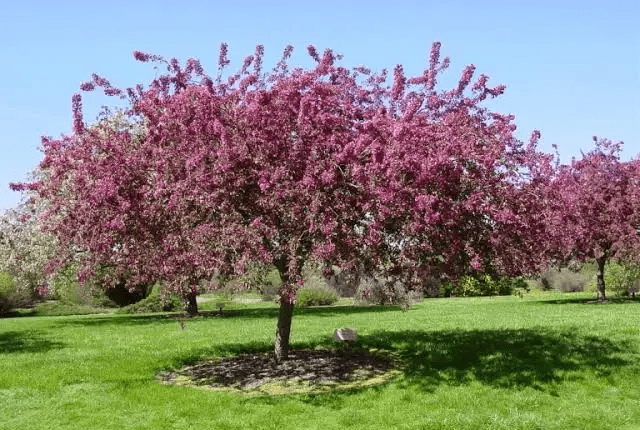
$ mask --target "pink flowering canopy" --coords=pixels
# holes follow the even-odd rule
[[[428,274],[452,277],[474,270],[516,274],[533,270],[541,261],[530,251],[544,221],[524,216],[535,206],[536,182],[542,180],[549,159],[536,152],[537,131],[526,147],[514,137],[513,116],[494,113],[482,106],[483,100],[503,94],[504,86],[488,87],[486,74],[473,81],[474,66],[466,67],[457,86],[450,90],[436,90],[438,74],[449,66],[448,58],[440,60],[440,44],[434,42],[425,72],[410,78],[397,65],[389,83],[386,70],[376,74],[361,66],[351,70],[336,64],[340,58],[329,49],[320,55],[313,46],[307,49],[317,65],[309,70],[288,67],[293,48],[288,46],[272,72],[262,71],[263,47],[259,45],[236,74],[226,74],[227,46],[221,46],[218,75],[210,78],[197,60],[189,59],[183,68],[177,60],[136,52],[135,59],[165,64],[167,72],[146,86],[118,90],[97,74],[80,87],[87,92],[101,87],[106,94],[129,100],[126,125],[104,120],[85,127],[80,94],[73,95],[74,134],[58,139],[43,139],[45,157],[40,166],[47,179],[31,185],[49,205],[42,224],[56,236],[61,250],[82,249],[81,276],[90,277],[98,267],[109,266],[113,278],[127,278],[132,285],[161,279],[183,295],[194,294],[202,281],[210,280],[215,272],[242,272],[249,262],[261,261],[277,266],[285,283],[281,302],[292,304],[304,261],[315,260],[353,270],[375,270],[416,285]],[[60,252],[51,267],[63,265],[67,252]]]
[[[621,142],[615,143],[609,140],[594,138],[595,144],[594,149],[578,160],[574,159],[570,165],[562,166],[559,176],[556,180],[557,188],[562,191],[563,200],[566,208],[565,221],[573,227],[572,235],[575,239],[572,247],[577,256],[586,259],[593,259],[605,254],[609,256],[637,260],[640,253],[640,200],[638,200],[640,188],[640,159],[624,162],[620,160]]]
[[[606,139],[598,139],[594,137],[595,147],[580,159],[574,159],[571,164],[560,167],[557,177],[553,181],[552,190],[562,204],[562,210],[557,211],[551,230],[557,234],[556,243],[563,252],[565,258],[573,257],[582,260],[595,260],[603,263],[610,258],[640,263],[640,159],[624,162],[620,160],[621,142],[615,143]]]

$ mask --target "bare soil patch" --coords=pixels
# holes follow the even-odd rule
[[[278,363],[273,353],[256,353],[213,359],[194,364],[175,371],[166,371],[157,376],[162,383],[197,387],[217,391],[227,391],[251,394],[288,394],[331,391],[337,389],[354,388],[384,383],[397,374],[394,370],[397,365],[391,357],[378,351],[356,350],[314,349],[316,350],[290,350],[288,360]]]

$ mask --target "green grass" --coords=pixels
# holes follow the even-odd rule
[[[220,315],[188,319],[183,327],[174,315],[124,315],[35,316],[0,319],[0,429],[444,429],[640,429],[640,301],[619,300],[603,305],[584,303],[594,298],[591,294],[534,293],[521,298],[511,297],[425,300],[407,313],[395,308],[337,306],[295,310],[291,339],[294,347],[330,346],[333,329],[348,326],[358,329],[360,347],[393,349],[406,363],[401,375],[386,385],[329,394],[270,397],[249,397],[160,384],[153,379],[159,370],[178,367],[208,355],[229,355],[251,350],[269,350],[272,346],[278,309],[268,302],[245,303]]]
[[[86,305],[70,303],[65,303],[57,301],[48,301],[39,304],[33,308],[19,309],[12,312],[11,316],[59,316],[78,315],[101,314],[109,314],[114,312],[116,308],[103,308]]]

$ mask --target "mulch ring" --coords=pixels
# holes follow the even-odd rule
[[[365,350],[308,349],[304,350],[290,350],[288,359],[280,363],[276,362],[274,353],[264,353],[242,354],[237,356],[211,359],[187,366],[179,370],[162,372],[157,376],[160,383],[200,388],[212,391],[231,392],[241,394],[275,395],[309,393],[323,393],[343,389],[352,389],[383,384],[399,374],[397,363],[389,354],[375,350]]]

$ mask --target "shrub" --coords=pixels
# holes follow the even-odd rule
[[[525,280],[519,277],[515,278],[493,276],[488,274],[479,274],[475,275],[468,275],[463,277],[456,283],[447,282],[442,285],[441,290],[444,296],[460,296],[464,297],[479,296],[510,295],[524,290],[528,290],[528,285]]]
[[[15,305],[15,282],[13,278],[8,274],[4,272],[0,272],[0,315],[7,313],[13,309]]]
[[[297,304],[302,307],[321,306],[331,305],[337,302],[338,298],[336,292],[329,287],[315,286],[305,286],[298,291],[297,298]]]
[[[371,288],[371,276],[368,276],[361,272],[350,272],[346,270],[342,270],[336,266],[332,266],[332,275],[324,281],[335,290],[339,297],[354,297],[358,300],[362,300],[362,292],[366,290],[367,286]],[[391,294],[383,293],[379,298],[378,302],[386,302],[381,304],[389,303],[389,300],[396,302],[398,301],[392,297],[402,297],[408,294],[414,298],[413,301],[418,301],[425,297],[438,297],[440,294],[440,279],[430,276],[422,280],[421,291],[414,291],[408,292],[398,286],[395,287],[395,291]],[[323,276],[319,271],[318,275]],[[378,300],[374,298],[373,302]]]
[[[170,293],[162,292],[160,285],[157,284],[152,287],[151,292],[148,297],[138,302],[119,309],[117,313],[137,314],[138,313],[151,313],[177,311],[184,308],[183,300],[176,293]]]
[[[249,283],[243,282],[242,285],[242,290],[252,290],[258,292],[261,296],[262,301],[271,302],[279,302],[279,290],[282,283],[278,270],[271,266],[267,266],[267,269]],[[238,292],[238,288],[233,292]]]
[[[100,280],[100,275],[95,279],[84,284],[80,284],[77,278],[77,264],[72,263],[57,272],[53,279],[51,287],[51,293],[53,297],[59,300],[63,303],[101,307],[123,307],[138,302],[147,296],[149,292],[149,287],[144,285],[137,286],[131,290],[125,286],[125,282],[121,282],[113,287],[105,287]]]
[[[261,263],[254,263],[249,266],[246,273],[240,276],[232,275],[227,277],[216,275],[213,280],[212,284],[215,288],[210,288],[226,296],[230,296],[242,290],[249,290],[258,291],[262,296],[263,301],[279,301],[279,288],[282,283],[278,271],[275,267]]]
[[[553,268],[548,270],[540,276],[540,283],[543,290],[555,290],[565,292],[576,292],[583,291],[589,282],[589,278],[584,273],[575,271],[568,268],[557,269]]]
[[[313,261],[307,261],[303,267],[302,274],[304,281],[304,285],[297,293],[296,303],[301,307],[322,306],[334,304],[338,301],[338,295],[336,289],[330,284],[328,279],[324,276],[321,264]],[[279,296],[276,296],[276,301],[279,301]]]
[[[72,263],[59,270],[54,276],[51,288],[53,297],[63,303],[89,305],[94,304],[94,296],[98,295],[94,290],[91,285],[80,285],[77,279],[77,264]],[[101,305],[104,305],[103,300],[99,300]]]
[[[412,305],[422,300],[423,296],[421,291],[409,291],[401,282],[384,282],[379,279],[370,277],[366,277],[361,280],[356,293],[356,302],[363,304],[388,305],[397,305],[402,306],[406,310]]]
[[[12,310],[19,307],[23,307],[33,303],[33,301],[30,293],[25,291],[20,291],[13,277],[9,274],[5,272],[0,272],[0,315],[9,313]]]
[[[604,273],[605,277],[605,285],[606,291],[619,295],[626,295],[628,288],[632,287],[640,278],[640,265],[613,261],[611,261],[606,264]],[[595,276],[592,276],[586,287],[587,291],[594,292],[596,291],[596,281]]]
[[[333,288],[340,297],[355,297],[359,283],[360,274],[356,273],[352,273],[346,270],[342,270],[336,266],[332,266],[332,274],[329,279],[326,279],[326,283]],[[319,273],[320,277],[325,275]]]

